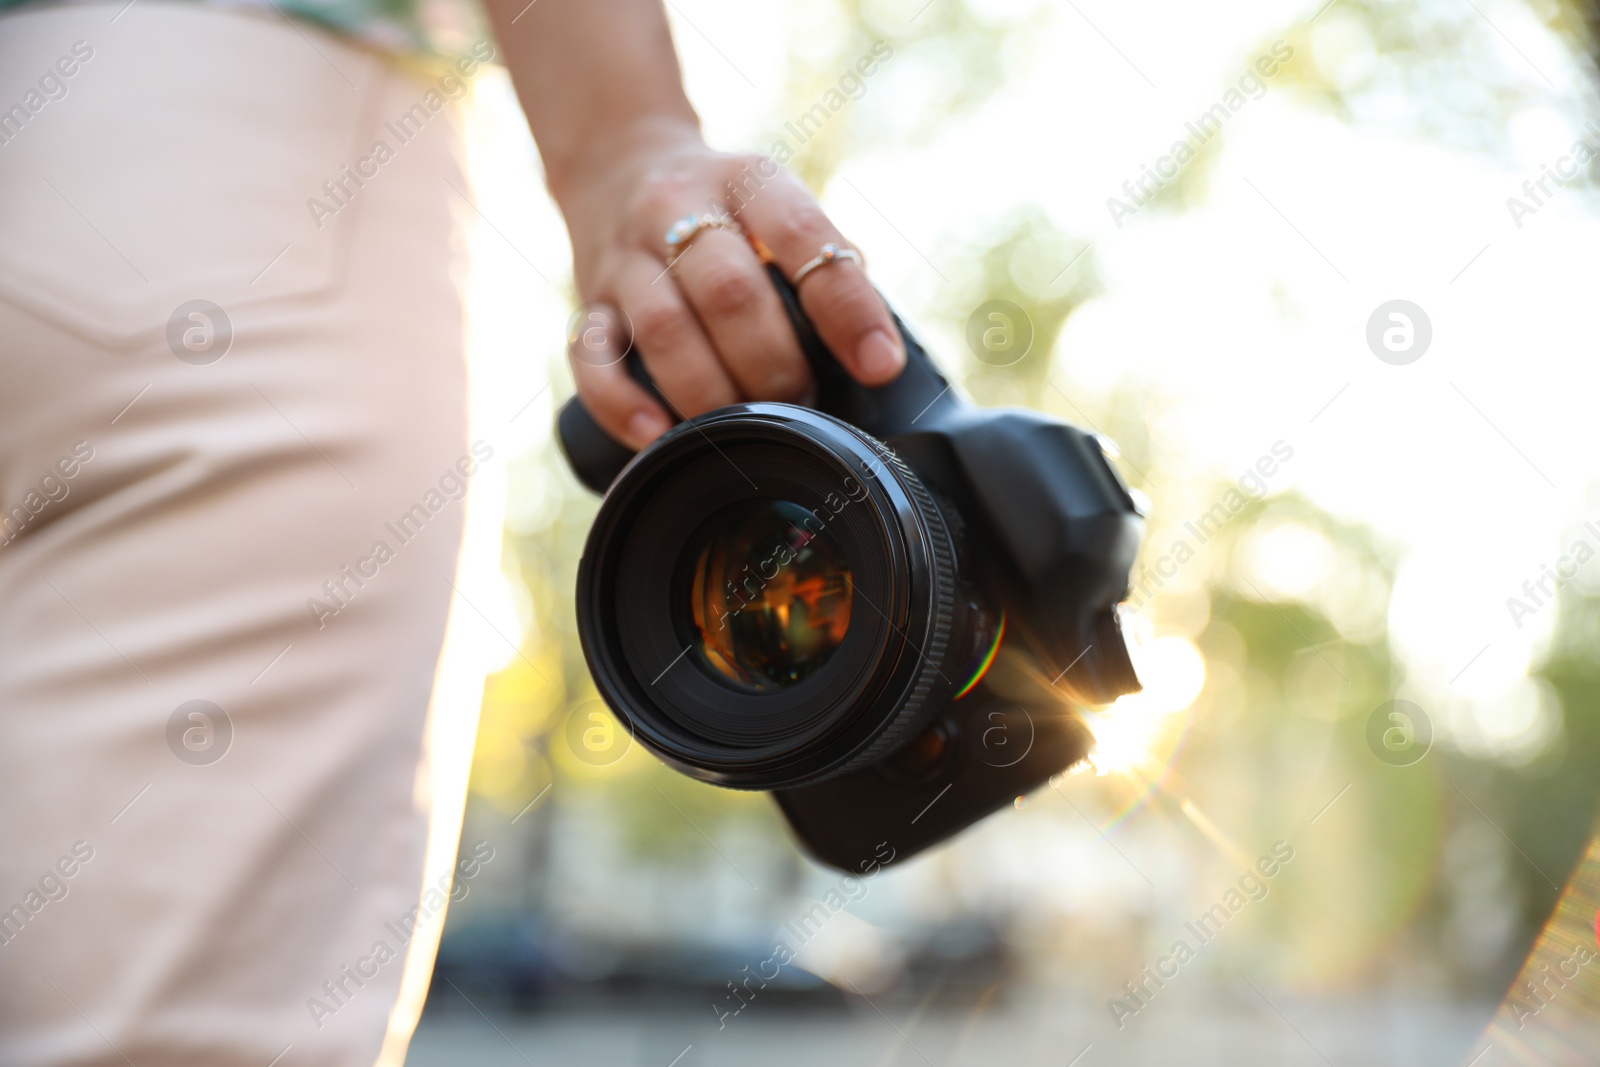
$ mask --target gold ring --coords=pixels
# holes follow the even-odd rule
[[[857,251],[847,248],[842,248],[832,243],[823,244],[819,255],[802,266],[794,275],[791,284],[796,287],[812,272],[824,266],[843,260],[850,260],[864,267],[863,259]]]
[[[669,228],[664,237],[669,252],[669,261],[674,261],[684,253],[699,234],[709,229],[722,229],[739,234],[744,233],[740,224],[730,215],[707,212],[699,214],[691,213],[678,220]]]

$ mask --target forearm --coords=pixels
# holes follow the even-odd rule
[[[636,152],[699,140],[699,120],[682,89],[680,73],[661,0],[534,0],[486,0],[488,15],[542,156],[551,193],[566,211],[574,197],[598,175]]]

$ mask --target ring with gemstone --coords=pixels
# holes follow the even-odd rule
[[[823,244],[818,256],[800,267],[793,277],[791,284],[796,287],[812,272],[824,266],[843,260],[850,260],[864,267],[863,259],[857,251],[849,248],[843,248],[832,243]]]
[[[723,229],[738,234],[744,233],[740,224],[730,215],[707,212],[699,214],[691,213],[674,222],[664,236],[670,258],[674,260],[683,254],[698,235],[708,229]]]

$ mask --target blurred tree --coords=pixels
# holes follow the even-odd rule
[[[1287,65],[1280,77],[1298,90],[1303,100],[1351,124],[1503,159],[1511,157],[1512,126],[1507,118],[1535,108],[1551,106],[1558,87],[1583,89],[1577,71],[1589,65],[1575,58],[1587,50],[1587,33],[1568,0],[1539,0],[1486,13],[1482,6],[1437,0],[1402,3],[1391,0],[1340,0],[1325,7],[1315,20],[1287,25],[1281,36],[1295,49],[1297,61]],[[1579,47],[1577,53],[1562,54],[1560,48],[1540,47],[1539,34]]]
[[[1553,749],[1520,768],[1457,751],[1447,736],[1420,762],[1401,768],[1382,763],[1367,743],[1367,719],[1385,702],[1410,691],[1384,624],[1397,558],[1371,534],[1291,493],[1253,502],[1235,514],[1176,580],[1140,609],[1153,634],[1191,638],[1206,658],[1206,687],[1177,723],[1188,728],[1150,811],[1186,824],[1187,798],[1252,855],[1281,837],[1297,852],[1235,960],[1276,967],[1280,978],[1316,985],[1442,964],[1473,989],[1490,989],[1514,970],[1587,836],[1600,784],[1600,670],[1592,654],[1600,634],[1600,601],[1566,598],[1553,648],[1537,674],[1557,694],[1563,728]],[[593,766],[571,749],[570,716],[595,695],[573,628],[574,571],[595,506],[549,441],[514,466],[507,562],[529,591],[536,646],[494,679],[487,690],[472,779],[476,801],[514,815],[551,786],[551,797],[519,823],[531,834],[579,808],[615,828],[630,861],[647,868],[718,869],[727,832],[781,842],[779,823],[766,798],[711,788],[675,774],[636,748],[615,763]],[[1165,397],[1131,384],[1102,394],[1079,386],[1072,357],[1059,343],[1071,316],[1100,289],[1094,251],[1055,225],[1043,206],[1024,204],[944,239],[948,259],[961,262],[926,324],[942,333],[944,366],[981,403],[1035,406],[1105,433],[1121,447],[1128,480],[1155,501],[1144,562],[1168,549],[1190,521],[1236,486],[1202,470],[1158,428]],[[1475,152],[1504,154],[1510,139],[1504,116],[1536,104],[1548,89],[1538,69],[1507,67],[1500,32],[1470,5],[1341,0],[1310,23],[1283,31],[1297,56],[1278,76],[1305,99],[1337,116]],[[796,7],[785,115],[804,115],[881,38],[898,50],[861,97],[806,141],[789,166],[819,191],[860,152],[915,144],[987,96],[1004,80],[1006,48],[1042,16],[997,19],[985,4],[941,1],[916,14],[917,0],[840,0]],[[1006,366],[983,358],[965,342],[971,313],[993,299],[1017,305],[1034,335],[1028,355]],[[1267,580],[1273,537],[1322,546],[1326,572],[1316,581]],[[1161,196],[1167,210],[1183,210],[1201,201],[1219,138]],[[1594,9],[1545,1],[1535,9],[1546,26],[1589,47]],[[1513,926],[1479,955],[1462,952],[1463,924],[1488,926],[1500,906],[1516,908]],[[1238,877],[1236,856],[1212,848],[1197,885],[1227,885]],[[787,892],[805,870],[788,849],[789,867],[762,891]]]

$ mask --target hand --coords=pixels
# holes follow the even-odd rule
[[[586,408],[610,435],[638,450],[679,420],[746,399],[808,403],[814,398],[813,382],[782,305],[749,238],[759,239],[788,278],[819,254],[824,243],[852,248],[802,185],[767,158],[714,153],[691,131],[660,137],[613,160],[600,180],[569,182],[557,190],[572,238],[578,290],[585,302],[598,304],[601,322],[620,322],[609,310],[620,308],[651,376],[670,407],[666,411],[628,375],[620,358],[627,350],[626,327],[586,333],[582,358],[572,357],[573,375]],[[858,263],[844,259],[812,271],[799,285],[799,301],[822,339],[849,373],[865,385],[879,385],[895,378],[904,366],[905,351],[890,314]],[[676,219],[709,212],[737,220],[744,232],[715,228],[702,229],[670,267],[665,235]]]

